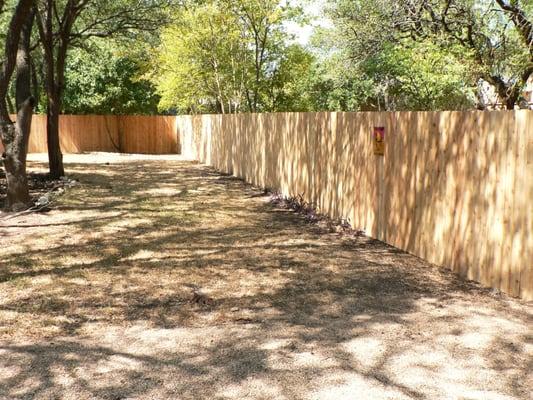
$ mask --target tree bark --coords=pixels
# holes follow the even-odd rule
[[[31,124],[33,112],[34,101],[31,95],[31,65],[30,56],[31,34],[33,23],[33,13],[30,14],[21,31],[21,35],[17,53],[16,68],[16,95],[17,121],[14,127],[14,134],[13,141],[6,146],[4,164],[6,172],[7,188],[7,197],[6,208],[14,211],[25,208],[30,204],[31,200],[29,193],[26,170],[26,162],[29,138],[31,130]]]
[[[37,69],[34,60],[30,56],[31,68],[31,79],[32,95],[35,100],[35,104],[34,109],[38,108],[39,104],[40,96],[40,87],[38,70]],[[35,17],[35,12],[34,14],[34,19]]]
[[[31,130],[31,123],[33,111],[33,98],[28,98],[19,110],[17,116],[17,123],[12,126],[13,136],[13,140],[6,145],[5,152],[5,156],[3,160],[6,174],[7,188],[7,199],[5,208],[10,211],[17,211],[27,208],[31,201],[28,185],[26,171],[26,160],[29,134]]]
[[[14,102],[10,93],[10,91],[9,90],[6,94],[6,100],[9,114],[16,114],[16,107]]]
[[[34,102],[31,96],[30,45],[33,16],[30,11],[32,1],[21,0],[16,9],[10,27],[9,35],[13,37],[6,42],[6,59],[0,81],[0,92],[2,92],[0,116],[2,124],[1,136],[4,147],[3,163],[5,169],[7,185],[7,195],[6,210],[15,211],[26,208],[30,202],[26,173],[26,156]],[[17,122],[13,123],[6,114],[5,99],[6,91],[4,91],[8,84],[14,67],[17,69],[16,90],[17,116]],[[18,20],[18,24],[12,23]]]
[[[54,179],[59,179],[60,177],[65,175],[63,163],[63,158],[60,146],[59,135],[59,116],[61,107],[60,106],[60,94],[59,96],[56,90],[49,95],[48,101],[49,101],[47,112],[47,134],[49,166],[50,176]]]
[[[45,74],[44,81],[47,98],[47,141],[49,164],[49,171],[52,178],[57,179],[64,175],[64,170],[59,138],[59,116],[61,109],[61,90],[56,73],[59,69],[59,58],[62,53],[60,48],[57,52],[57,60],[56,60],[53,24],[53,0],[47,0],[43,12],[37,12],[37,24],[42,44],[45,69]],[[63,38],[60,38],[60,43],[64,44]]]
[[[5,43],[4,61],[0,69],[0,122],[3,139],[4,129],[7,136],[10,132],[8,126],[11,122],[6,103],[6,97],[13,72],[16,65],[16,57],[22,28],[31,10],[33,0],[19,0],[16,7],[12,18],[10,22]]]

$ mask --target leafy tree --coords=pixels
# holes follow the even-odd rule
[[[146,75],[153,81],[161,97],[160,109],[176,109],[180,112],[229,112],[241,109],[248,54],[245,43],[242,39],[236,17],[230,10],[215,3],[208,3],[203,5],[188,8],[178,12],[174,16],[173,23],[162,31],[160,45],[149,68],[152,72]]]
[[[428,41],[418,42],[405,40],[400,44],[386,44],[380,53],[366,59],[360,66],[364,76],[372,83],[373,92],[370,99],[374,104],[374,108],[392,110],[424,110],[461,109],[471,107],[475,99],[474,93],[475,87],[472,81],[468,79],[468,71],[465,65],[461,63],[450,49],[446,50]]]
[[[312,54],[301,46],[296,44],[287,45],[275,66],[271,76],[271,80],[265,88],[265,97],[264,101],[265,107],[269,110],[280,112],[311,111],[312,107],[312,100],[309,96],[307,89],[312,71],[312,67],[315,60]]]
[[[320,32],[314,37],[312,44],[318,54],[318,58],[308,92],[313,100],[313,109],[354,111],[361,110],[406,110],[464,109],[472,107],[475,100],[475,80],[469,72],[468,66],[460,58],[460,50],[453,47],[445,48],[430,41],[414,41],[407,37],[394,42],[385,40],[372,44],[378,48],[362,49],[368,44],[363,37],[357,45],[351,43],[352,38],[345,33],[346,27],[341,25],[339,29],[328,30]],[[370,36],[367,40],[371,41],[376,38]]]
[[[65,71],[66,80],[63,104],[63,113],[72,114],[156,114],[159,99],[151,83],[143,79],[138,79],[141,72],[140,64],[143,57],[140,50],[128,50],[121,44],[111,40],[96,39],[83,48],[74,48],[71,52]],[[102,60],[107,60],[103,64]]]
[[[45,76],[45,89],[47,97],[47,133],[49,164],[51,176],[56,178],[64,175],[64,171],[59,141],[59,117],[62,107],[62,103],[65,86],[65,74],[67,62],[67,55],[72,47],[82,46],[91,38],[107,38],[118,34],[130,35],[143,30],[156,30],[164,20],[165,6],[171,1],[157,0],[144,1],[132,0],[36,0],[37,24],[42,45]]]
[[[331,0],[330,5],[330,13],[341,28],[345,36],[344,42],[353,54],[361,53],[366,54],[378,52],[388,43],[397,43],[407,39],[436,44],[442,48],[456,47],[462,50],[461,56],[471,73],[492,85],[509,110],[514,107],[528,79],[533,73],[533,29],[532,20],[533,4],[527,0],[402,0],[393,2],[382,0]]]
[[[245,111],[255,112],[262,111],[299,109],[305,106],[299,103],[296,89],[310,64],[311,55],[302,48],[288,43],[290,38],[284,24],[298,15],[297,11],[278,0],[212,0],[199,5],[191,6],[175,14],[173,22],[162,33],[161,42],[150,67],[151,73],[147,75],[155,84],[161,97],[160,109],[176,108],[179,112],[219,112],[223,113]]]
[[[278,0],[228,0],[224,6],[230,8],[241,24],[241,39],[252,51],[251,57],[252,61],[245,76],[245,92],[248,109],[252,112],[266,110],[264,96],[270,85],[286,50],[286,46],[289,36],[286,32],[284,23],[296,19],[301,10],[293,7],[289,3]]]

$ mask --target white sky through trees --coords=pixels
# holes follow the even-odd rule
[[[304,11],[309,20],[308,24],[301,25],[294,22],[288,22],[286,25],[288,32],[294,35],[296,42],[304,46],[308,44],[313,33],[315,27],[321,26],[326,27],[331,25],[331,21],[326,17],[324,15],[323,10],[326,0],[298,0],[293,2],[294,5],[301,5],[304,9]]]

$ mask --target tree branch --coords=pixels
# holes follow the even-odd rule
[[[502,9],[510,14],[510,17],[521,36],[526,46],[529,50],[533,59],[533,23],[529,21],[526,15],[524,10],[520,9],[515,3],[509,3],[505,0],[496,0],[496,1]]]

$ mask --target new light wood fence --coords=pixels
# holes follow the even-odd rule
[[[90,151],[112,151],[159,154],[179,152],[260,186],[279,190],[286,195],[300,194],[330,216],[345,218],[357,229],[436,264],[448,267],[465,277],[525,299],[533,300],[533,111],[509,111],[472,112],[333,113],[295,113],[162,117],[128,116],[61,116],[60,121],[61,147],[66,154]],[[46,152],[46,122],[44,116],[34,116],[29,152]],[[375,127],[385,127],[385,155],[380,156],[373,153],[373,133]]]
[[[62,152],[67,153],[78,153],[95,151],[152,154],[174,154],[180,152],[179,138],[177,134],[176,117],[168,116],[120,116],[110,115],[106,116],[98,115],[61,115],[59,121],[60,141]],[[46,117],[42,115],[33,116],[29,147],[29,153],[38,153],[47,152],[46,125]]]
[[[354,228],[362,229],[370,235],[439,265],[448,267],[465,277],[516,296],[533,300],[533,111],[499,112],[473,112],[329,113],[259,114],[228,116],[192,116],[178,117],[177,122],[184,154],[260,186],[277,189],[286,195],[302,194],[306,201],[316,204],[319,210],[332,216],[347,218]],[[385,156],[375,155],[373,151],[373,127],[385,127]]]

